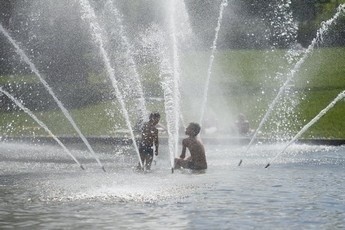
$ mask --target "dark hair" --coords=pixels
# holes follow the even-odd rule
[[[193,123],[193,122],[189,124],[191,128],[194,135],[197,136],[200,132],[201,128],[199,124],[197,123]]]
[[[159,119],[160,118],[160,114],[157,112],[153,113],[151,113],[149,117],[150,120]]]

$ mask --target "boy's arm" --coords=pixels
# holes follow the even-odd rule
[[[158,130],[156,130],[154,139],[155,141],[154,145],[155,143],[155,154],[157,157],[158,153],[159,142],[158,137]]]
[[[182,152],[180,156],[181,159],[184,159],[185,158],[186,150],[186,144],[184,139],[182,142]]]

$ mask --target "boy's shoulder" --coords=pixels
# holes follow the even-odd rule
[[[191,143],[195,141],[196,140],[192,137],[189,137],[185,138],[181,141],[184,143]]]
[[[150,130],[154,129],[158,129],[156,127],[149,122],[145,122],[143,125],[143,129],[152,129]]]

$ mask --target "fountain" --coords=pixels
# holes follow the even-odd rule
[[[317,115],[307,124],[295,135],[292,139],[284,148],[284,149],[273,158],[271,160],[265,167],[266,168],[268,168],[275,159],[280,155],[285,152],[288,147],[292,144],[306,131],[314,124],[323,116],[332,108],[333,108],[338,101],[342,100],[345,96],[345,91],[343,91],[325,108]]]
[[[272,112],[282,112],[285,107],[277,108],[286,93],[298,90],[290,85],[296,82],[297,73],[308,72],[301,67],[312,59],[318,45],[324,44],[322,38],[332,31],[334,25],[344,13],[345,4],[341,4],[330,20],[325,21],[308,47],[300,50],[290,47],[296,43],[296,28],[290,10],[291,0],[272,1],[267,7],[274,10],[251,20],[247,18],[261,12],[245,11],[246,2],[222,0],[213,1],[153,0],[144,1],[114,0],[72,0],[52,1],[42,0],[31,2],[19,2],[15,9],[19,12],[4,28],[0,25],[0,36],[4,37],[8,46],[22,62],[14,64],[13,76],[0,77],[0,103],[7,99],[14,106],[4,113],[4,121],[10,115],[14,121],[24,114],[26,120],[32,119],[54,140],[54,144],[43,142],[46,134],[32,133],[37,142],[6,141],[6,137],[0,137],[0,225],[5,228],[133,228],[161,229],[166,227],[199,229],[258,228],[264,226],[270,228],[342,228],[345,216],[342,207],[344,184],[345,147],[341,146],[303,144],[300,138],[339,102],[344,98],[345,90],[307,124],[307,118],[293,120],[297,127],[306,123],[298,133],[291,129],[289,135],[280,137],[291,140],[287,143],[271,138],[273,131],[262,130]],[[181,146],[181,133],[188,122],[201,122],[203,128],[200,137],[205,143],[208,165],[207,172],[196,172],[184,169],[174,171],[174,158],[178,157]],[[139,159],[141,165],[136,124],[146,120],[150,111],[159,111],[166,129],[160,132],[159,162],[150,170],[138,173],[135,169]],[[54,58],[47,58],[56,40],[66,57],[75,53],[70,48],[79,45],[82,51],[76,59],[69,59],[60,68],[71,72],[70,78],[77,77],[66,84],[59,82],[60,75],[53,75]],[[35,108],[30,103],[30,96],[17,92],[16,83],[37,87],[42,85],[59,109]],[[235,102],[251,108],[245,111],[256,111],[248,116],[255,130],[252,136],[239,136],[234,129],[235,115],[242,112]],[[73,135],[71,131],[60,132],[47,117],[60,111],[78,133],[76,143],[63,142]],[[77,92],[79,101],[95,99],[86,104],[68,103],[63,96],[69,92],[91,85],[90,90]],[[246,43],[246,49],[237,50],[236,43],[225,46],[228,40]],[[240,78],[245,75],[256,80],[251,88]],[[246,157],[246,167],[233,167],[235,162]],[[254,91],[251,98],[243,92],[242,85]],[[71,46],[67,46],[77,34],[84,34]],[[83,67],[77,71],[68,67],[74,63]],[[241,35],[230,32],[252,28]],[[265,170],[273,162],[280,166]],[[17,75],[26,83],[13,81]],[[275,119],[285,122],[283,114]],[[84,170],[74,170],[75,163]],[[73,35],[63,37],[65,30]],[[92,153],[92,159],[86,158],[87,153]],[[98,92],[103,97],[93,99]],[[304,98],[297,98],[302,102],[308,105]],[[333,90],[339,93],[341,85]],[[26,12],[29,20],[23,20]],[[59,12],[55,16],[48,12]],[[76,13],[69,19],[71,11]],[[23,27],[13,27],[22,23]],[[109,144],[108,140],[117,140]]]
[[[223,15],[224,7],[226,7],[228,5],[228,1],[227,0],[223,0],[225,1],[222,1],[220,8],[218,20],[216,29],[214,30],[216,31],[214,40],[213,41],[211,54],[209,63],[208,68],[207,75],[204,92],[203,101],[201,105],[201,112],[200,119],[199,123],[202,124],[205,111],[205,109],[207,101],[207,97],[208,89],[210,81],[212,70],[213,63],[214,59],[214,54],[216,50],[219,31],[221,26],[221,23]]]
[[[41,75],[35,66],[30,60],[27,56],[11,37],[4,29],[0,24],[0,31],[8,38],[11,43],[16,49],[17,52],[30,67],[32,71],[36,74],[39,79],[46,88],[50,94],[54,99],[62,111],[73,127],[77,132],[83,141],[97,161],[101,168],[105,171],[104,167],[99,160],[91,146],[85,137],[77,126],[67,110],[63,105],[60,100],[56,97],[54,93],[47,83]]]
[[[276,96],[273,100],[264,116],[261,121],[258,127],[255,131],[247,147],[245,152],[247,153],[249,149],[254,141],[258,133],[267,120],[284,91],[295,76],[301,67],[301,66],[309,56],[310,56],[318,42],[322,42],[324,34],[327,33],[328,28],[332,25],[341,14],[345,12],[345,6],[344,4],[339,6],[335,15],[330,19],[322,23],[322,24],[321,28],[317,31],[317,35],[316,36],[312,41],[311,43],[305,51],[302,57],[294,66],[292,70],[291,71],[289,76],[285,82],[280,88],[277,95]],[[242,162],[242,160],[241,159],[238,165],[240,166]]]
[[[0,86],[0,92],[4,94],[8,97],[18,106],[31,117],[43,128],[47,131],[60,146],[64,149],[67,154],[71,156],[74,161],[84,170],[84,168],[75,157],[59,139],[53,134],[45,124],[41,121],[28,109],[21,103],[10,94],[7,91],[3,90]]]

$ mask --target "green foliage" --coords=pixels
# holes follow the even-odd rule
[[[323,1],[322,1],[316,4],[317,12],[317,16],[315,22],[319,24],[323,21],[326,20],[334,15],[336,8],[341,4],[345,3],[345,0],[330,0],[325,2]]]
[[[276,94],[278,89],[285,80],[291,68],[287,68],[282,76],[276,78],[276,73],[281,71],[280,67],[287,65],[282,58],[286,50],[279,50],[272,52],[257,50],[238,50],[234,51],[222,51],[216,54],[215,64],[211,81],[211,85],[223,86],[226,103],[234,114],[241,112],[246,114],[251,123],[252,128],[256,128]],[[300,99],[294,108],[296,115],[287,122],[292,135],[296,133],[323,109],[341,92],[345,89],[345,48],[322,48],[314,51],[296,74],[291,89]],[[83,133],[88,136],[113,135],[120,135],[116,130],[127,129],[117,101],[113,100],[71,110],[70,112]],[[336,138],[345,138],[345,122],[343,118],[345,111],[344,100],[342,100],[307,131],[303,137]],[[24,112],[1,113],[0,129],[1,136],[12,135],[16,136],[25,135],[47,135],[43,129],[37,129],[38,125],[28,116]],[[189,78],[198,86],[204,83],[203,79],[206,75],[209,53],[205,52],[191,53],[183,57],[182,66],[182,79]],[[35,113],[56,135],[77,135],[61,112],[57,110]],[[155,66],[151,66],[146,69],[140,68],[145,77],[144,84],[159,83]],[[162,115],[162,123],[164,124],[165,117],[164,110],[164,105],[162,101],[147,101],[149,111],[160,111]],[[273,115],[263,132],[262,136],[269,136],[275,125],[270,121],[281,119],[282,114],[273,114]],[[215,102],[221,100],[216,94],[209,94],[209,100]],[[200,68],[195,68],[198,62]],[[284,113],[285,109],[278,111]],[[133,119],[132,124],[136,123]]]
[[[0,75],[0,85],[16,83],[38,83],[39,81],[39,79],[34,75]]]
[[[308,7],[298,9],[294,10],[300,13],[298,13],[303,19],[303,15],[307,12],[313,12],[311,17],[304,20],[300,20],[301,22],[299,26],[298,37],[299,42],[305,45],[309,43],[315,36],[316,32],[320,27],[322,22],[329,20],[335,14],[337,9],[340,4],[344,4],[345,2],[344,0],[321,0],[317,1]],[[336,25],[331,26],[333,31],[333,40],[324,42],[324,45],[329,46],[343,46],[344,44],[343,40],[345,23],[345,15],[344,14],[337,19]]]

